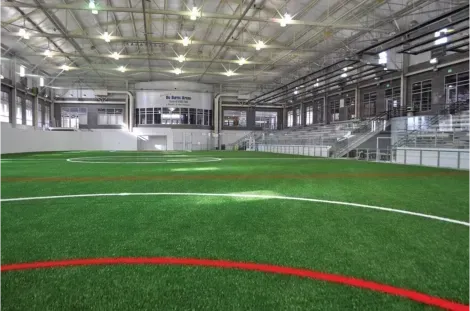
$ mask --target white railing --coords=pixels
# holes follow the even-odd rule
[[[324,157],[329,157],[329,152],[330,146],[303,145],[286,145],[264,144],[256,144],[255,150],[259,152],[267,152],[283,154],[301,155],[305,156]]]

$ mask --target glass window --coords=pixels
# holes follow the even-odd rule
[[[287,113],[287,125],[288,127],[292,127],[293,125],[293,110],[289,110]]]
[[[367,93],[363,94],[363,101],[364,111],[363,116],[366,117],[371,117],[376,115],[376,104],[377,96],[376,92],[370,92],[372,93]]]
[[[197,109],[197,125],[203,125],[203,121],[204,117],[203,114],[204,110],[202,109]]]
[[[42,110],[43,104],[39,102],[38,104],[37,113],[37,123],[38,127],[42,127],[43,125],[43,112]]]
[[[9,110],[10,106],[10,102],[9,93],[1,91],[1,97],[0,116],[0,122],[10,122]]]
[[[432,100],[431,96],[432,82],[431,80],[425,80],[427,81],[417,82],[413,84],[412,93],[412,104],[415,111],[427,111],[431,110],[431,104]]]
[[[458,74],[450,75],[445,77],[445,85],[446,99],[446,103],[469,103],[469,72],[464,72]]]
[[[297,126],[301,125],[301,110],[302,109],[298,108],[294,111],[296,112],[296,124]]]
[[[196,111],[198,111],[194,108],[189,108],[189,124],[196,124]]]
[[[33,124],[33,104],[31,100],[27,99],[26,99],[25,103],[26,107],[26,111],[25,109],[26,115],[26,125],[32,126]]]
[[[124,125],[123,118],[123,109],[119,108],[106,108],[104,109],[98,109],[98,125]]]
[[[181,108],[181,124],[187,124],[189,123],[188,108]]]
[[[202,125],[208,126],[209,124],[209,110],[204,110],[204,124]]]
[[[47,127],[51,126],[50,125],[50,107],[51,106],[47,105],[45,107],[44,121],[44,125]]]
[[[23,124],[23,119],[22,106],[23,102],[21,97],[19,96],[17,96],[16,99],[16,124]]]
[[[257,127],[260,127],[264,129],[273,129],[271,130],[277,129],[277,119],[278,113],[274,111],[255,111],[255,123]]]
[[[339,120],[339,116],[340,100],[338,99],[336,100],[331,100],[330,103],[331,121],[337,121]]]
[[[310,105],[306,107],[306,125],[310,125],[313,124],[313,107],[314,106]]]
[[[223,122],[224,126],[235,127],[246,127],[247,125],[247,112],[243,110],[224,110],[224,117]]]
[[[324,123],[324,100],[322,99],[318,99],[313,101],[313,120],[314,124],[319,124]]]

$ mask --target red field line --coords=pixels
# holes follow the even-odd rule
[[[139,257],[121,257],[117,258],[99,258],[77,259],[25,263],[10,264],[2,265],[1,272],[20,270],[24,270],[44,268],[98,265],[176,265],[189,266],[212,267],[230,269],[236,269],[302,277],[356,287],[358,288],[370,290],[409,299],[414,301],[448,310],[458,311],[469,310],[469,306],[414,291],[374,282],[341,275],[325,273],[311,270],[264,264],[219,260],[188,258],[158,257],[143,258]]]
[[[222,179],[226,180],[247,179],[312,179],[345,178],[380,178],[403,177],[420,177],[443,176],[468,176],[469,172],[455,171],[450,172],[415,172],[411,173],[403,172],[393,172],[349,173],[324,173],[302,174],[241,174],[219,175],[215,174],[209,175],[178,175],[136,176],[95,176],[81,177],[77,176],[69,177],[58,176],[54,177],[5,177],[1,178],[1,182],[89,182],[112,181],[167,180],[211,180]]]

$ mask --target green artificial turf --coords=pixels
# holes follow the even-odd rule
[[[74,258],[163,256],[204,258],[273,264],[346,275],[414,290],[466,304],[469,300],[469,230],[466,226],[413,216],[348,206],[278,199],[187,196],[124,196],[53,199],[2,203],[2,264]],[[256,194],[300,197],[360,203],[424,213],[469,222],[468,173],[434,168],[342,160],[319,159],[288,155],[241,152],[146,153],[132,152],[35,153],[2,156],[2,198],[92,193],[181,192]],[[102,266],[2,272],[2,306],[4,310],[202,310],[414,310],[433,309],[408,300],[346,286],[288,276],[267,275],[263,273],[210,268],[127,266],[106,267]],[[222,161],[202,163],[177,162],[216,157]],[[110,163],[68,163],[67,158],[83,158],[78,160]]]

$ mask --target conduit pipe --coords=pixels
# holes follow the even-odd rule
[[[234,97],[238,98],[238,93],[220,93],[215,96],[214,101],[214,121],[213,119],[214,129],[213,136],[217,137],[217,142],[218,150],[220,150],[221,146],[220,133],[221,117],[220,119],[221,113],[221,109],[220,98],[223,97]]]
[[[128,101],[126,101],[125,109],[126,111],[124,122],[128,124],[129,133],[130,132],[134,131],[133,130],[134,110],[135,112],[134,103],[134,98],[133,94],[129,91],[124,91],[108,90],[108,93],[123,94],[127,94],[128,96]]]

